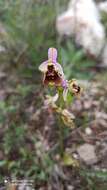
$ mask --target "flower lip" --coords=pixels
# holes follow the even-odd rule
[[[80,87],[75,79],[72,79],[72,81],[70,81],[69,87],[70,91],[71,91],[76,95],[80,94],[81,92],[81,87]]]
[[[48,67],[47,67],[49,72],[54,72],[54,70],[55,70],[53,65],[48,65]]]
[[[57,71],[55,71],[53,65],[49,66],[48,65],[48,70],[45,75],[44,78],[44,82],[43,80],[44,84],[47,84],[52,83],[56,85],[60,85],[62,80]]]
[[[72,86],[76,93],[79,93],[81,89],[80,86],[79,86],[75,84],[72,85]]]

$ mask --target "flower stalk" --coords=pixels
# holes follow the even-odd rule
[[[66,78],[64,74],[63,69],[59,63],[57,61],[57,50],[54,48],[49,48],[48,53],[48,59],[42,63],[39,67],[39,69],[43,74],[43,85],[48,86],[54,87],[57,91],[57,93],[55,96],[51,96],[49,95],[46,97],[45,104],[47,107],[51,107],[52,110],[57,113],[58,117],[59,138],[60,150],[60,155],[63,156],[64,150],[64,129],[62,124],[62,120],[65,126],[66,125],[68,127],[73,128],[75,127],[73,121],[74,117],[72,113],[71,113],[65,108],[65,104],[68,100],[68,94],[69,92],[71,96],[76,96],[80,95],[81,91],[81,87],[80,87],[75,79],[70,80],[66,80]],[[57,101],[57,105],[56,103]]]

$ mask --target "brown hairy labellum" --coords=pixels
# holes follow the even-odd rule
[[[54,65],[48,65],[47,70],[47,71],[44,75],[43,83],[47,85],[48,84],[50,83],[53,84],[55,83],[56,85],[60,85],[62,81],[60,74],[59,75],[58,71],[55,70]]]

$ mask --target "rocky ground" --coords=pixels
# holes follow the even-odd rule
[[[0,127],[1,147],[0,154],[0,161],[8,159],[8,162],[12,163],[13,161],[17,162],[19,159],[21,163],[22,161],[19,152],[20,148],[16,149],[12,149],[12,147],[9,148],[12,150],[7,153],[8,146],[6,144],[4,147],[4,140],[9,128],[14,121],[17,127],[24,121],[24,126],[26,130],[27,127],[26,134],[23,135],[25,145],[23,144],[29,151],[34,153],[33,158],[33,162],[24,161],[24,164],[30,164],[30,168],[35,162],[35,157],[39,158],[37,163],[39,164],[41,159],[44,155],[44,151],[49,154],[54,162],[51,172],[49,176],[48,180],[38,180],[34,182],[35,188],[39,190],[90,190],[94,189],[101,190],[107,190],[107,121],[107,98],[106,73],[103,75],[106,77],[102,77],[103,74],[97,77],[91,82],[81,82],[81,85],[83,85],[84,91],[82,96],[78,99],[76,98],[73,104],[69,108],[70,112],[75,116],[75,129],[71,130],[64,140],[64,147],[65,151],[71,156],[72,160],[68,158],[66,158],[67,162],[63,163],[57,151],[58,143],[58,136],[57,132],[55,115],[52,114],[48,109],[44,109],[44,96],[41,92],[41,87],[38,85],[35,90],[35,84],[30,84],[29,85],[27,81],[15,76],[13,70],[13,74],[8,74],[5,70],[1,69],[0,76],[0,102],[1,116],[3,115],[4,120],[1,122]],[[10,173],[15,170],[9,170],[9,166],[5,165],[1,166],[1,174],[4,179],[7,174],[10,178]],[[25,181],[23,185],[19,185],[19,189],[22,190],[27,186]],[[23,91],[23,86],[25,87],[27,83],[31,88]],[[17,189],[17,185],[11,186],[10,182],[10,189]],[[35,138],[35,133],[37,139],[36,143],[33,142],[33,138]],[[3,183],[1,183],[1,189],[4,189]],[[46,169],[49,168],[46,166],[42,167]],[[6,106],[4,106],[3,102],[6,102]],[[22,86],[20,89],[20,83]],[[22,165],[22,171],[24,168]],[[29,186],[28,189],[32,189]]]

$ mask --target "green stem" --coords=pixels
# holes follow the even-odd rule
[[[64,140],[63,142],[64,138],[63,136],[64,136],[63,132],[63,128],[62,123],[60,116],[59,115],[58,121],[59,119],[58,123],[59,131],[59,138],[60,152],[61,156],[63,156],[64,150]]]
[[[59,134],[59,138],[60,152],[61,156],[63,156],[64,150],[64,134],[62,122],[61,117],[62,116],[58,115],[58,122]],[[62,110],[64,105],[63,103],[62,96],[62,92],[59,92],[59,106]]]

